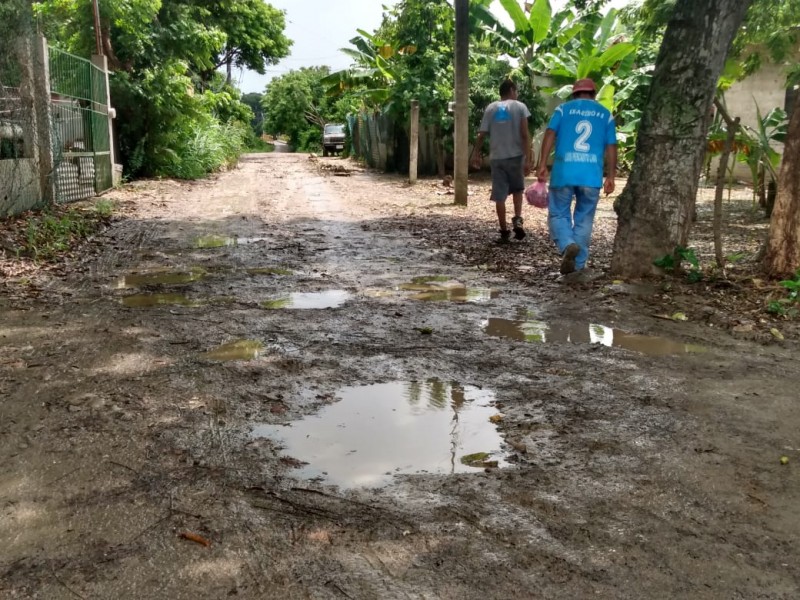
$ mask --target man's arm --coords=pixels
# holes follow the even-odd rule
[[[548,128],[545,133],[543,138],[537,170],[537,179],[542,182],[546,181],[547,175],[547,161],[554,145],[555,139],[555,130]]]
[[[470,156],[470,163],[473,168],[480,169],[482,165],[482,153],[481,155],[484,140],[485,138],[485,132],[479,131],[477,135],[475,143],[473,147],[472,152]]]
[[[605,162],[607,166],[607,172],[603,187],[606,195],[613,193],[615,186],[615,180],[616,174],[618,153],[616,144],[610,144],[605,146]]]

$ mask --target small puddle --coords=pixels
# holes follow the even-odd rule
[[[426,276],[414,278],[410,282],[399,285],[394,290],[399,291],[415,292],[409,299],[421,301],[430,301],[434,302],[441,301],[480,303],[485,303],[499,296],[499,292],[490,288],[467,286],[446,276]]]
[[[373,487],[387,484],[395,474],[444,474],[476,472],[484,468],[508,466],[501,451],[502,438],[490,418],[499,412],[493,405],[494,393],[474,387],[432,380],[427,382],[399,382],[344,388],[337,394],[339,401],[325,407],[318,413],[286,426],[267,424],[255,426],[252,436],[272,439],[283,447],[284,453],[307,464],[298,469],[297,476],[304,479],[320,478],[343,487]]]
[[[176,294],[136,294],[122,298],[122,304],[127,307],[138,308],[143,308],[154,307],[164,305],[176,305],[194,307],[202,306],[202,303],[196,300],[191,300],[184,295]]]
[[[263,307],[269,309],[316,309],[337,308],[341,306],[352,296],[347,292],[343,290],[328,290],[321,292],[296,292],[279,298],[268,300],[262,303]]]
[[[193,247],[199,249],[208,249],[258,243],[267,241],[267,237],[246,237],[209,235],[199,237],[194,240]]]
[[[237,340],[237,341],[221,345],[213,350],[201,354],[201,357],[213,360],[222,361],[247,360],[253,360],[259,357],[263,353],[264,345],[260,342],[256,340]]]
[[[187,270],[157,270],[128,274],[119,279],[117,285],[117,289],[139,288],[141,287],[161,285],[184,285],[198,281],[205,277],[208,272],[204,269],[199,267],[195,267]]]
[[[669,355],[706,352],[704,347],[659,337],[634,334],[597,324],[580,325],[576,324],[564,326],[552,325],[539,321],[512,320],[497,318],[489,318],[484,324],[484,330],[488,335],[527,342],[550,343],[568,343],[599,344],[610,347],[617,347],[653,356],[665,356]]]

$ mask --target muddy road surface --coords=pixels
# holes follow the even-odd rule
[[[659,292],[644,284],[607,280],[577,286],[558,281],[556,256],[548,253],[542,214],[527,215],[528,239],[504,248],[489,248],[495,233],[483,179],[474,183],[469,209],[454,208],[451,195],[433,180],[409,188],[401,179],[367,172],[342,159],[275,154],[246,156],[235,171],[198,183],[140,182],[113,193],[123,215],[62,272],[4,286],[0,302],[0,598],[85,599],[310,598],[320,599],[653,598],[800,598],[798,345],[741,339],[692,317],[686,322],[655,317],[641,297]],[[436,240],[471,235],[488,249],[483,263]],[[514,276],[495,269],[494,261],[519,262]],[[613,214],[605,200],[597,231],[607,226]]]

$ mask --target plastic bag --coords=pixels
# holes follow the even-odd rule
[[[544,209],[548,207],[548,190],[546,182],[537,181],[530,185],[525,191],[525,197],[528,203],[529,204],[535,207]]]

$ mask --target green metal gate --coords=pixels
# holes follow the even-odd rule
[[[58,202],[69,202],[93,196],[112,187],[112,172],[109,125],[107,79],[106,73],[88,60],[67,53],[49,46],[48,57],[50,79],[55,185],[55,194]]]

